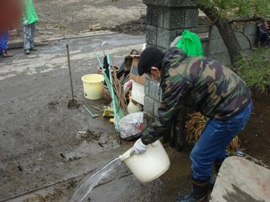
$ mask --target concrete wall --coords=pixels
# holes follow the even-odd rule
[[[147,5],[146,24],[146,40],[147,46],[155,46],[164,49],[168,48],[173,40],[180,35],[183,30],[188,30],[198,34],[202,42],[205,56],[215,59],[225,65],[231,65],[230,58],[226,47],[216,26],[212,26],[210,22],[206,20],[206,17],[200,16],[198,10],[194,4],[187,0],[142,0]],[[247,23],[245,27],[245,34],[248,35],[253,46],[255,46],[256,28],[256,23]],[[247,39],[243,34],[236,32],[237,39],[240,44],[242,49],[247,52],[251,52],[249,43]]]
[[[205,56],[212,58],[219,61],[220,62],[225,65],[231,65],[231,63],[229,55],[227,49],[221,36],[216,26],[210,26],[209,29],[209,36],[206,38],[201,38],[203,48]],[[256,46],[255,45],[256,35],[256,23],[247,23],[245,26],[245,33],[249,38],[252,43],[252,47]],[[242,34],[238,32],[236,32],[236,36],[240,45],[242,49],[243,50],[248,53],[252,51],[250,48],[250,45],[247,38]],[[200,27],[200,25],[198,29],[199,31]]]

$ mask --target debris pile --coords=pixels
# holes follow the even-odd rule
[[[121,119],[132,113],[138,112],[143,110],[143,105],[137,101],[132,97],[132,90],[134,90],[135,83],[138,82],[134,80],[139,78],[136,70],[139,56],[139,51],[135,50],[131,50],[130,54],[125,57],[123,63],[120,68],[119,68],[111,63],[109,54],[106,55],[103,50],[104,56],[102,64],[101,61],[96,51],[95,52],[97,58],[99,62],[100,67],[98,72],[104,76],[104,80],[102,89],[104,98],[109,106],[105,107],[104,111],[103,116],[110,117],[110,122],[114,123],[117,135],[120,136],[121,131],[126,137],[126,131],[124,130],[119,131],[119,123]],[[128,125],[128,123],[122,121],[124,125]],[[133,121],[137,117],[132,117]],[[142,119],[140,119],[141,124],[143,123]],[[134,131],[141,132],[136,130]]]
[[[146,15],[141,15],[141,16],[138,20],[134,20],[118,25],[113,28],[110,29],[113,31],[115,31],[126,34],[141,34],[145,33],[146,27]]]

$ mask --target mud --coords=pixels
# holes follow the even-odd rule
[[[115,1],[107,0],[70,0],[66,1],[62,0],[47,0],[46,2],[41,0],[33,0],[35,9],[39,19],[37,26],[36,38],[40,41],[49,40],[53,38],[57,38],[64,37],[68,38],[73,36],[77,36],[94,31],[103,30],[110,30],[118,32],[133,34],[139,34],[144,32],[145,26],[146,5],[140,0],[119,0]],[[11,40],[19,40],[23,38],[23,30],[21,24],[16,27],[18,31],[18,36],[11,36]]]
[[[261,161],[270,167],[270,140],[269,136],[270,126],[270,120],[269,116],[270,112],[270,93],[262,93],[256,89],[252,89],[253,111],[245,129],[238,135],[241,141],[241,149],[248,154]]]
[[[109,41],[110,45],[106,50],[115,64],[120,65],[131,49],[140,49],[144,40],[143,36],[132,37],[127,35],[105,35],[93,37],[49,42],[48,46],[39,46],[37,51],[26,57],[21,49],[12,50],[14,57],[10,58],[0,58],[0,67],[1,113],[0,172],[1,181],[0,196],[1,200],[20,195],[77,177],[97,168],[97,164],[90,166],[85,163],[87,157],[96,158],[98,154],[120,147],[115,133],[114,126],[108,119],[103,117],[101,111],[97,111],[100,116],[93,119],[82,106],[77,109],[67,109],[68,102],[71,98],[71,94],[65,45],[69,43],[74,92],[80,104],[86,104],[101,109],[107,105],[103,99],[97,101],[85,100],[83,93],[82,76],[91,73],[97,73],[98,62],[94,53],[95,48],[101,57],[103,56],[101,44],[104,40]],[[89,136],[84,139],[76,138],[77,131],[89,131]],[[108,159],[101,157],[100,163]]]
[[[0,166],[1,183],[0,188],[0,201],[68,201],[82,179],[101,168],[112,159],[128,150],[133,145],[125,142],[119,145],[115,134],[114,125],[97,110],[100,116],[93,119],[83,107],[76,109],[68,109],[67,104],[71,96],[65,44],[69,43],[70,55],[74,92],[80,104],[84,103],[100,109],[107,105],[103,99],[96,101],[89,101],[84,98],[81,77],[86,74],[98,72],[98,62],[94,54],[94,48],[102,58],[103,54],[101,45],[103,41],[108,41],[110,45],[105,50],[111,57],[113,64],[120,66],[128,53],[133,49],[140,50],[143,45],[145,38],[144,34],[135,36],[120,34],[105,35],[67,40],[51,41],[47,46],[39,46],[37,51],[26,57],[21,49],[12,50],[14,57],[0,60],[1,119]],[[88,198],[92,201],[173,201],[178,194],[188,191],[190,183],[186,183],[190,169],[190,162],[187,153],[178,153],[173,149],[166,147],[171,159],[171,167],[167,173],[157,180],[146,184],[139,182],[131,173],[123,162],[109,178],[104,179],[98,186],[93,189]],[[78,131],[90,131],[85,137],[77,137]]]
[[[137,20],[133,20],[123,23],[112,28],[110,28],[111,31],[115,31],[120,33],[129,34],[144,34],[146,29],[146,16],[144,15],[140,17],[141,18]]]

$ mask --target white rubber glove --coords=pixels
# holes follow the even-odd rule
[[[134,153],[139,154],[144,153],[146,150],[148,146],[148,145],[143,144],[143,142],[141,140],[141,138],[137,140],[133,146],[131,150],[130,155],[133,155]]]
[[[24,20],[24,25],[27,26],[28,25],[28,21],[26,20]]]

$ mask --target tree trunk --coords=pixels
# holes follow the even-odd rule
[[[233,66],[236,61],[236,56],[240,56],[242,53],[242,51],[240,45],[237,40],[236,36],[230,25],[229,21],[227,19],[220,16],[217,11],[216,8],[212,7],[208,7],[199,3],[197,0],[193,0],[193,2],[197,5],[199,9],[203,11],[212,22],[215,26],[216,25],[223,40],[228,50],[229,55]]]

